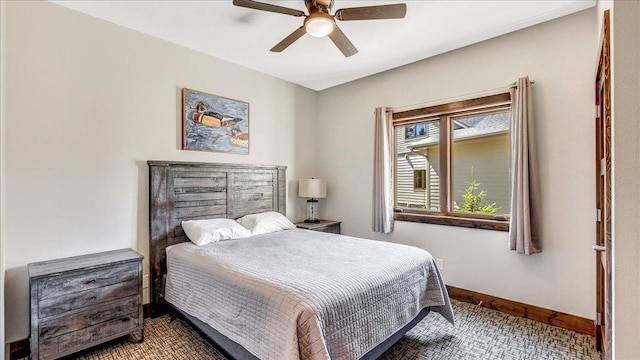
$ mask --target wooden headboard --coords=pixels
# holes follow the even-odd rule
[[[166,247],[174,244],[189,241],[181,227],[182,220],[224,218],[236,219],[247,214],[269,211],[276,211],[285,215],[286,205],[286,166],[270,166],[235,164],[190,163],[186,162],[148,161],[150,188],[149,208],[150,212],[150,235],[149,252],[151,287],[151,303],[152,315],[159,315],[164,311],[161,305],[162,276],[166,273]]]

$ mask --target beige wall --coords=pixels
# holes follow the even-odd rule
[[[127,247],[148,255],[148,172],[146,161],[151,159],[288,165],[288,217],[300,220],[304,215],[304,202],[296,197],[297,178],[313,176],[316,93],[295,85],[45,2],[7,2],[7,86],[6,129],[10,135],[6,140],[6,229],[6,289],[7,342],[28,336],[28,284],[26,264],[35,261]],[[251,155],[246,156],[181,150],[181,116],[180,87],[186,87],[250,102]],[[145,259],[145,274],[149,264]]]
[[[447,284],[586,317],[593,318],[595,305],[594,268],[592,245],[595,234],[594,209],[594,164],[593,77],[595,66],[594,48],[596,12],[591,9],[370,77],[320,92],[318,98],[318,118],[324,119],[324,126],[318,129],[320,176],[330,181],[332,191],[321,211],[321,216],[342,221],[345,234],[414,245],[427,249],[436,257],[445,260],[444,278]],[[433,104],[455,100],[462,96],[506,89],[507,84],[526,74],[537,82],[534,86],[535,112],[539,139],[543,217],[543,253],[528,257],[508,251],[507,233],[396,221],[395,232],[389,235],[374,234],[371,230],[373,143],[373,109],[377,106],[401,107],[411,104]]]
[[[5,331],[4,298],[5,258],[6,254],[5,249],[5,156],[5,145],[6,139],[5,124],[6,102],[6,88],[5,84],[6,72],[6,40],[6,2],[0,0],[0,359],[4,359],[5,353]]]
[[[614,219],[613,230],[613,274],[614,278],[613,285],[614,314],[613,341],[615,359],[640,359],[640,301],[637,297],[640,293],[640,186],[640,162],[638,158],[640,151],[640,74],[640,1],[614,1],[613,5],[612,38],[613,44],[612,61],[613,113],[612,117],[613,129],[613,215]]]

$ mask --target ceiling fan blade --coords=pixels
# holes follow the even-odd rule
[[[336,25],[334,29],[328,36],[333,42],[340,50],[344,55],[345,57],[349,57],[356,54],[358,51],[343,32]]]
[[[281,52],[284,50],[297,40],[306,33],[304,26],[302,26],[289,35],[279,43],[273,47],[270,51],[275,52]]]
[[[335,14],[335,18],[342,21],[357,20],[384,19],[391,19],[404,18],[406,14],[407,8],[406,4],[400,3],[401,4],[396,4],[364,7],[348,8],[337,10]]]
[[[304,12],[299,10],[288,8],[270,4],[258,2],[250,0],[233,0],[233,5],[243,7],[265,11],[278,13],[300,17],[305,16]]]

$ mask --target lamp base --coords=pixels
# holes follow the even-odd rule
[[[308,200],[307,201],[307,210],[306,219],[303,221],[306,223],[315,223],[319,222],[318,217],[317,219],[318,209],[318,200],[312,198]]]

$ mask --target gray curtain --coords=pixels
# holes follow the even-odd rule
[[[542,251],[540,235],[540,198],[534,125],[532,113],[532,103],[531,84],[528,77],[518,79],[517,83],[510,88],[511,96],[510,160],[511,184],[511,211],[509,237],[510,249],[519,253],[528,255]]]
[[[393,158],[393,151],[395,147],[393,134],[392,117],[392,112],[383,107],[376,108],[375,115],[374,171],[373,186],[373,231],[381,233],[389,233],[393,231],[394,222],[393,221],[393,183],[394,179]]]

